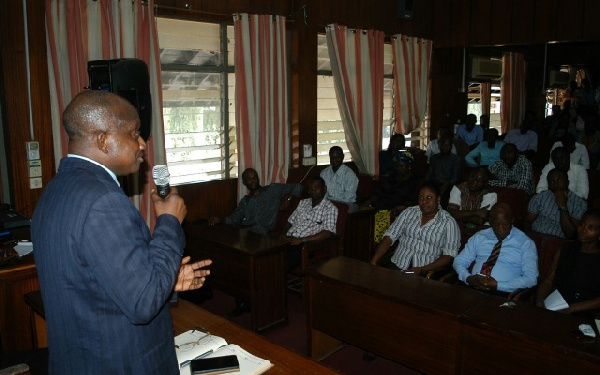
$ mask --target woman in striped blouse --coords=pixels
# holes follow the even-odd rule
[[[374,265],[380,264],[386,267],[420,275],[428,271],[446,267],[452,264],[453,258],[457,255],[460,244],[460,231],[455,219],[446,211],[441,208],[440,203],[441,196],[437,182],[427,181],[422,186],[419,192],[418,205],[405,209],[388,229],[379,245],[370,263]],[[397,240],[399,244],[388,262],[381,259]]]

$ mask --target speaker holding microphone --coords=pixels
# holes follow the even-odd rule
[[[155,165],[152,171],[153,179],[157,188],[157,193],[160,197],[164,199],[170,192],[170,174],[166,165]]]

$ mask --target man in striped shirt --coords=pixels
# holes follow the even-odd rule
[[[443,268],[452,264],[453,258],[457,255],[460,244],[460,234],[458,226],[454,218],[446,211],[441,208],[440,201],[439,186],[434,182],[425,182],[419,192],[419,202],[418,206],[409,207],[401,213],[387,231],[379,245],[370,263],[376,266],[395,241],[399,241],[397,248],[391,258],[391,264],[381,264],[386,267],[420,275],[432,270]]]
[[[310,198],[306,199],[300,201],[296,209],[289,218],[285,228],[286,237],[290,242],[287,253],[287,265],[289,271],[301,263],[301,249],[307,242],[327,239],[331,236],[336,234],[336,229],[338,210],[336,206],[329,200],[324,198],[327,190],[325,182],[321,177],[317,176],[312,178],[309,184],[309,192]]]
[[[569,189],[569,180],[567,172],[558,168],[554,168],[547,174],[547,185],[550,189],[541,192],[536,195],[530,200],[525,224],[534,231],[564,238],[572,238],[576,235],[579,222],[583,215],[587,209],[587,202]]]

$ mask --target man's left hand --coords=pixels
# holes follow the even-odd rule
[[[189,264],[191,257],[187,256],[182,258],[180,268],[174,289],[175,292],[180,292],[197,289],[203,286],[206,276],[210,275],[210,270],[202,269],[212,264],[212,260],[208,259]]]

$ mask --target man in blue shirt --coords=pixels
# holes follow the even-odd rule
[[[483,128],[480,126],[476,126],[477,118],[476,114],[469,114],[466,118],[465,123],[460,125],[457,130],[456,135],[459,139],[460,138],[465,141],[471,150],[473,149],[483,140],[484,132]]]
[[[460,280],[473,287],[483,291],[506,295],[519,288],[527,288],[536,285],[538,273],[537,260],[537,251],[534,242],[524,233],[512,225],[513,221],[512,211],[509,205],[502,203],[498,203],[491,208],[490,217],[491,228],[485,229],[478,232],[470,238],[462,252],[455,258],[453,266]],[[474,262],[473,267],[469,270],[470,265]]]

